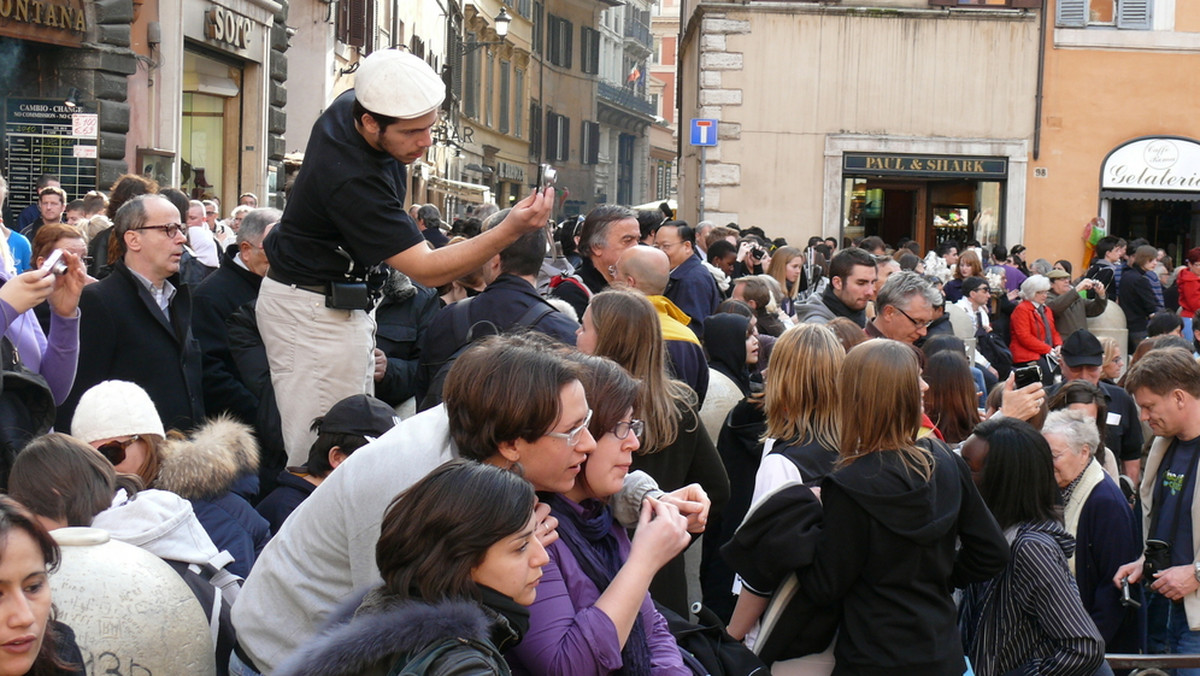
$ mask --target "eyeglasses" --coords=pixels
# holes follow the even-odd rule
[[[182,230],[184,226],[180,223],[168,223],[170,224],[145,226],[129,229],[134,231],[149,230],[160,230],[170,238],[176,237]]]
[[[619,421],[611,430],[612,434],[618,439],[623,439],[627,438],[631,430],[635,436],[640,438],[644,430],[644,421],[635,419],[628,421]]]
[[[548,432],[545,436],[565,439],[570,446],[575,446],[579,441],[581,435],[587,428],[592,418],[593,412],[590,408],[583,421],[579,426],[564,433],[560,432]]]
[[[140,438],[136,435],[125,441],[114,440],[106,443],[96,449],[114,466],[121,464],[126,458],[126,452],[128,447]]]
[[[932,324],[932,320],[921,322],[915,319],[902,309],[893,305],[892,307],[903,315],[919,329],[927,329]]]

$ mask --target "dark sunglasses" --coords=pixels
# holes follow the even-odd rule
[[[126,458],[126,452],[128,447],[141,437],[135,435],[126,441],[112,440],[98,447],[97,450],[114,466],[121,464]]]

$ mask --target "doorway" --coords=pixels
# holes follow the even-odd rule
[[[1180,264],[1183,253],[1192,248],[1197,240],[1197,231],[1200,227],[1200,202],[1161,200],[1114,199],[1110,201],[1110,232],[1129,241],[1142,237],[1157,247],[1166,250],[1176,264]]]

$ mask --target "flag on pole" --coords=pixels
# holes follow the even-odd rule
[[[627,83],[634,83],[640,80],[641,72],[636,63],[635,63],[632,68],[627,78]]]

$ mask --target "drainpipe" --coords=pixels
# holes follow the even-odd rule
[[[1035,101],[1035,123],[1033,139],[1033,159],[1038,161],[1040,153],[1044,83],[1044,74],[1046,50],[1047,14],[1046,2],[1042,2],[1039,35],[1038,65]]]

